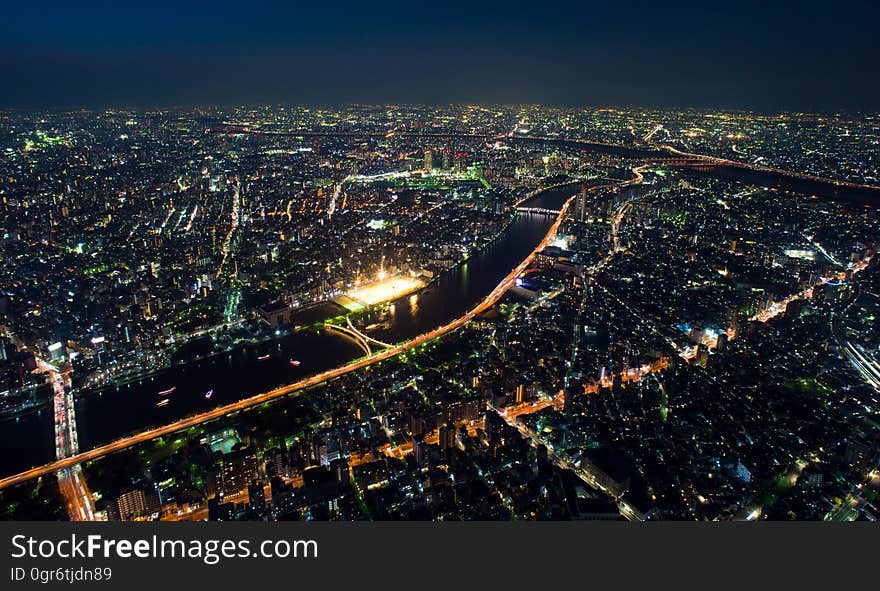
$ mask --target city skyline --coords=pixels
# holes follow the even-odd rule
[[[880,194],[876,117],[703,111],[452,105],[444,106],[275,107],[144,111],[2,112],[0,326],[0,449],[0,506],[6,519],[132,520],[593,519],[655,520],[872,519],[879,487],[877,442],[880,342],[874,320],[880,312],[876,281]]]
[[[283,2],[277,0],[125,3],[99,1],[10,4],[0,25],[0,402],[0,522],[445,521],[790,521],[877,522],[880,518],[880,91],[877,3],[859,0],[825,3],[589,1]],[[11,569],[12,579],[111,575],[85,566],[76,570]]]

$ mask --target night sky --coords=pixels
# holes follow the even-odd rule
[[[10,107],[198,106],[239,104],[456,103],[534,103],[579,106],[668,106],[820,111],[880,110],[878,71],[880,10],[874,2],[804,0],[800,2],[636,2],[625,0],[608,2],[411,0],[407,2],[217,0],[197,3],[160,0],[149,2],[7,2],[0,18],[0,71],[3,83],[0,105]]]

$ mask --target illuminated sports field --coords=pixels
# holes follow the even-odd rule
[[[369,306],[398,298],[418,289],[424,287],[425,283],[419,279],[411,277],[401,276],[392,276],[359,287],[349,291],[346,295],[352,299]]]

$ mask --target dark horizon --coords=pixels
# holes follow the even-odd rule
[[[729,107],[714,105],[686,105],[679,107],[664,105],[611,103],[593,104],[574,104],[523,102],[473,102],[462,101],[430,103],[426,102],[395,102],[391,101],[361,102],[280,102],[232,102],[220,104],[195,103],[191,104],[130,104],[123,103],[83,106],[72,105],[0,106],[0,113],[52,114],[96,113],[106,111],[131,112],[135,113],[172,112],[191,113],[197,111],[215,111],[222,112],[238,109],[292,109],[297,108],[339,110],[394,107],[403,109],[469,107],[508,109],[515,108],[530,108],[595,111],[608,110],[683,113],[687,112],[708,113],[752,114],[758,116],[771,116],[775,115],[833,117],[862,116],[872,117],[880,114],[880,109],[772,109],[765,109],[742,107]]]
[[[495,104],[538,104],[552,106],[722,109],[767,112],[875,112],[880,110],[880,83],[876,75],[877,41],[872,29],[879,13],[876,5],[857,1],[838,2],[831,11],[815,0],[788,7],[749,1],[732,8],[685,1],[673,7],[635,1],[608,3],[487,3],[479,6],[457,1],[429,4],[390,2],[376,8],[343,1],[330,7],[294,7],[259,0],[246,6],[221,0],[206,7],[182,6],[162,1],[143,7],[94,2],[88,5],[12,6],[0,28],[0,69],[8,83],[0,107],[23,109],[186,108],[210,105]]]

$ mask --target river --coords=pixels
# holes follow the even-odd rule
[[[270,342],[242,347],[229,352],[167,368],[143,379],[78,395],[76,399],[76,422],[80,450],[84,451],[127,435],[254,395],[347,363],[363,355],[363,351],[350,339],[328,331],[304,331],[284,336]],[[381,326],[369,332],[371,336],[387,342],[406,341],[463,315],[487,295],[530,253],[546,234],[555,219],[550,214],[520,213],[496,240],[456,267],[448,271],[422,291],[396,300],[381,317]],[[54,457],[52,412],[46,409],[0,423],[0,477],[12,474],[52,461]],[[526,205],[557,210],[577,189],[570,186],[548,190],[531,198]],[[363,325],[379,319],[377,312],[373,317],[359,318],[357,323]],[[290,363],[292,359],[300,362],[296,367]]]
[[[79,395],[76,401],[76,416],[80,450],[86,450],[138,431],[157,426],[274,388],[347,363],[364,354],[353,341],[334,333],[320,331],[295,333],[261,345],[242,347],[231,352],[168,368],[142,380]],[[356,320],[359,326],[377,325],[365,332],[378,340],[394,343],[408,340],[460,316],[482,299],[539,243],[553,222],[553,216],[521,212],[495,241],[418,293],[398,299],[384,311],[373,312]],[[0,420],[0,476],[16,473],[54,460],[53,418],[50,410],[45,409]],[[838,187],[831,184],[731,167],[698,173],[830,198],[872,203],[880,201],[877,195]],[[661,152],[646,149],[562,140],[525,140],[517,141],[536,141],[633,158],[657,157]],[[532,197],[524,206],[557,210],[574,191],[570,186],[546,191]],[[158,393],[172,388],[173,392],[163,396]],[[298,367],[291,364],[290,359],[300,361]],[[156,406],[162,399],[169,400],[165,405]]]

